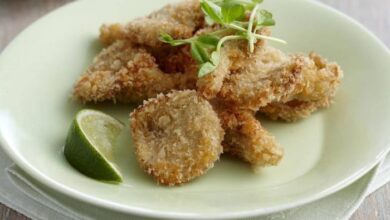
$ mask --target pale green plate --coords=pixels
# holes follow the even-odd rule
[[[390,97],[387,92],[390,85],[390,53],[377,39],[360,25],[343,15],[316,2],[307,0],[270,0],[263,6],[275,13],[277,24],[273,35],[287,40],[289,44],[280,48],[286,51],[316,51],[341,65],[345,72],[345,78],[334,105],[329,109],[317,113],[308,119],[294,124],[277,123],[261,120],[285,147],[285,157],[279,167],[265,169],[256,175],[246,164],[224,156],[208,174],[182,187],[169,188],[157,185],[139,169],[134,157],[129,131],[125,130],[120,138],[116,159],[124,176],[124,184],[112,185],[90,179],[77,172],[64,160],[62,149],[68,128],[75,113],[84,106],[73,104],[69,98],[73,84],[100,48],[97,38],[99,26],[104,22],[126,21],[145,14],[164,5],[168,0],[139,1],[131,0],[116,0],[106,1],[86,0],[75,2],[48,15],[27,29],[9,45],[0,58],[0,137],[2,146],[17,165],[42,183],[58,191],[84,201],[124,212],[157,217],[200,218],[229,218],[267,214],[307,203],[328,195],[348,185],[372,168],[387,151],[390,138]],[[90,106],[102,110],[127,122],[128,115],[132,107],[123,105]]]

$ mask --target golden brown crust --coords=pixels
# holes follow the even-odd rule
[[[301,55],[294,55],[295,59],[300,59],[303,63],[301,72],[303,79],[301,83],[297,85],[295,91],[284,101],[269,103],[267,106],[260,108],[260,111],[274,120],[280,119],[291,122],[310,116],[310,114],[320,108],[326,108],[330,106],[340,84],[343,76],[343,73],[340,67],[335,63],[331,63],[314,53],[311,53],[308,58]]]
[[[197,80],[198,65],[192,57],[190,50],[190,45],[185,45],[177,47],[171,47],[170,45],[166,45],[162,47],[156,48],[145,47],[152,55],[156,60],[156,62],[161,70],[166,73],[180,73],[191,74],[194,80]],[[192,89],[192,87],[187,89]]]
[[[229,73],[230,60],[229,59],[228,54],[224,52],[226,50],[224,49],[223,48],[220,57],[219,64],[215,70],[213,72],[206,75],[202,77],[197,80],[197,88],[198,90],[205,98],[210,99],[214,98],[221,88],[224,80],[225,78]]]
[[[308,57],[297,55],[292,57],[301,57],[304,63],[302,70],[303,80],[303,84],[297,90],[291,99],[296,99],[302,101],[315,102],[319,102],[319,107],[328,107],[335,95],[343,77],[343,73],[339,65],[335,63],[329,62],[315,53],[310,53]]]
[[[175,91],[166,95],[160,95],[156,98],[151,99],[145,102],[144,105],[136,109],[131,115],[131,128],[133,141],[136,149],[136,155],[140,165],[147,173],[151,175],[160,183],[166,185],[173,185],[185,183],[203,174],[214,165],[222,152],[222,148],[221,144],[224,133],[221,127],[219,118],[212,108],[208,101],[198,95],[195,91],[186,90],[184,91]]]
[[[267,46],[257,47],[253,55],[252,53],[247,60],[239,64],[237,70],[226,78],[219,94],[218,95],[224,102],[228,103],[236,108],[247,110],[256,111],[261,107],[276,100],[284,100],[294,91],[296,86],[302,79],[300,71],[301,69],[301,64],[299,61],[291,59],[286,55],[277,49]]]
[[[318,104],[314,102],[306,102],[295,100],[294,100],[284,103],[271,103],[264,107],[260,108],[259,112],[262,113],[268,117],[273,120],[283,120],[289,122],[293,122],[298,120],[301,119],[309,117],[311,113],[318,109]]]
[[[100,41],[104,44],[102,45],[108,46],[118,40],[124,40],[126,37],[126,31],[124,25],[123,25],[119,23],[116,23],[112,24],[103,24],[100,28],[100,37],[99,35]]]
[[[241,40],[235,40],[226,42],[221,50],[219,63],[216,69],[212,72],[203,77],[198,79],[197,86],[198,90],[205,98],[210,99],[215,98],[221,90],[225,80],[229,75],[238,71],[244,66],[251,62],[249,61],[257,58],[248,53],[247,41]],[[266,36],[270,35],[270,30],[267,28],[261,28],[258,33]],[[214,28],[207,28],[199,30],[197,34],[204,34],[210,32],[214,30]],[[261,40],[256,43],[256,48],[262,48],[266,42]]]
[[[278,164],[283,157],[283,150],[273,135],[272,135],[262,127],[260,122],[255,118],[252,112],[248,111],[232,111],[228,109],[219,109],[219,115],[223,128],[225,131],[225,136],[223,142],[224,152],[235,156],[249,163],[254,166],[274,166]]]
[[[343,74],[339,66],[324,59],[312,52],[309,56],[297,55],[288,55],[276,49],[266,45],[264,41],[258,41],[252,54],[248,52],[247,41],[241,40],[228,41],[221,50],[221,58],[217,68],[205,77],[197,78],[198,65],[191,56],[189,46],[172,47],[159,41],[159,37],[162,32],[166,32],[176,39],[208,33],[219,28],[217,25],[205,27],[203,14],[199,5],[199,0],[187,0],[174,5],[169,5],[145,17],[136,19],[126,24],[103,25],[100,30],[100,39],[106,46],[96,58],[76,84],[74,90],[74,97],[81,102],[139,102],[149,99],[131,114],[131,130],[137,157],[141,167],[161,184],[170,185],[182,184],[202,175],[215,164],[223,150],[255,166],[277,165],[283,157],[283,151],[273,135],[264,129],[254,115],[257,110],[275,120],[293,121],[307,117],[316,109],[330,106]],[[270,35],[269,28],[259,30],[261,35]],[[209,102],[213,102],[214,110]]]
[[[339,66],[334,63],[330,63],[313,52],[309,56],[297,55],[287,55],[276,49],[268,46],[257,49],[250,59],[240,64],[241,68],[237,69],[235,73],[228,75],[225,80],[218,96],[223,100],[236,108],[247,110],[256,111],[260,109],[264,112],[268,110],[273,112],[268,114],[275,118],[278,109],[283,110],[279,118],[287,117],[286,110],[291,109],[291,115],[285,120],[291,120],[295,110],[296,114],[295,118],[299,118],[299,113],[303,117],[319,108],[325,107],[329,106],[339,86],[343,74]],[[293,109],[289,107],[281,108],[281,104],[289,102],[294,100],[306,103],[298,108]],[[264,107],[271,103],[272,107]]]
[[[200,8],[199,0],[186,0],[173,5],[168,5],[146,17],[136,19],[125,25],[116,24],[110,25],[102,25],[100,39],[105,45],[109,45],[117,40],[121,40],[125,39],[133,43],[153,47],[159,47],[164,44],[159,39],[160,34],[163,32],[170,34],[174,39],[189,38],[199,29],[204,26],[204,16]]]
[[[155,58],[144,48],[134,46],[128,42],[118,41],[103,50],[95,59],[78,81],[75,86],[74,91],[74,95],[75,99],[84,102],[91,102],[116,101],[128,103],[129,102],[139,102],[151,97],[155,97],[158,93],[166,93],[174,89],[180,90],[181,89],[194,88],[196,81],[196,75],[189,73],[185,74],[181,73],[172,73],[168,74],[163,72],[158,65]]]

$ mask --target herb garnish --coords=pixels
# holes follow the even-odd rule
[[[259,8],[263,0],[200,0],[201,8],[205,15],[206,21],[210,26],[216,24],[222,26],[219,30],[214,32],[197,36],[187,39],[173,39],[168,33],[161,33],[160,40],[173,46],[177,46],[187,44],[191,44],[191,51],[192,57],[201,65],[197,76],[202,77],[212,72],[218,65],[220,58],[220,51],[225,42],[232,40],[238,40],[242,39],[248,41],[249,52],[253,54],[255,42],[260,39],[265,40],[269,40],[281,43],[286,43],[285,41],[277,38],[257,34],[257,31],[262,27],[276,25],[271,12]],[[248,21],[247,14],[251,14]]]

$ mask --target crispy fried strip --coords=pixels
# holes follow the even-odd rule
[[[199,29],[204,26],[204,15],[200,8],[199,0],[186,0],[173,5],[168,5],[146,17],[136,19],[124,25],[120,24],[103,25],[100,30],[100,39],[104,45],[109,45],[117,40],[121,40],[125,39],[133,43],[153,47],[159,47],[164,44],[159,39],[160,34],[164,32],[169,34],[176,39],[189,38]]]
[[[271,103],[264,107],[260,108],[260,111],[274,120],[280,119],[291,122],[310,116],[310,114],[320,108],[326,108],[330,106],[340,84],[343,74],[339,66],[335,63],[330,63],[315,53],[311,53],[308,58],[297,55],[294,57],[300,57],[304,64],[302,69],[303,81],[286,101]]]
[[[222,124],[222,128],[225,130],[225,136],[222,144],[224,148],[224,152],[235,156],[249,163],[254,166],[274,166],[279,163],[283,156],[283,150],[273,135],[264,129],[261,124],[254,116],[252,112],[248,111],[232,111],[228,109],[217,107],[217,111]]]
[[[93,62],[77,82],[74,89],[74,97],[78,100],[84,102],[89,102],[118,101],[127,103],[130,102],[139,102],[151,97],[155,97],[158,93],[166,93],[174,89],[180,90],[195,87],[196,77],[192,74],[172,73],[168,74],[163,72],[157,64],[155,58],[143,48],[133,46],[132,44],[122,41],[118,41],[107,48],[106,48],[95,58]]]
[[[306,118],[310,116],[312,112],[313,112],[318,109],[318,104],[315,102],[305,102],[294,100],[291,101],[286,103],[271,103],[264,107],[260,108],[259,112],[264,114],[268,117],[273,120],[278,120],[280,119],[289,122],[293,122],[303,118]]]
[[[221,50],[219,63],[217,67],[214,71],[199,79],[198,78],[197,86],[198,90],[202,95],[208,99],[215,98],[220,91],[223,86],[225,79],[231,74],[233,74],[240,70],[244,66],[251,62],[255,61],[258,58],[248,52],[247,41],[241,40],[234,40],[226,42]],[[262,28],[257,33],[268,37],[271,33],[269,28]],[[197,34],[204,34],[209,32],[216,31],[212,28],[201,29]],[[256,48],[260,48],[264,47],[265,43],[263,40],[259,40],[256,44]]]
[[[329,106],[336,92],[343,74],[340,68],[337,64],[328,62],[316,54],[312,53],[308,57],[301,55],[295,55],[289,56],[276,49],[267,46],[257,50],[253,56],[253,59],[243,64],[241,69],[234,74],[229,75],[226,79],[219,95],[224,101],[240,109],[248,109],[254,111],[260,110],[265,111],[272,108],[263,108],[271,103],[278,103],[278,105],[295,100],[310,104],[305,104],[307,112],[311,112],[321,107],[325,107]],[[273,115],[276,109],[272,107]],[[303,111],[302,107],[297,113]]]
[[[278,100],[284,100],[288,98],[291,93],[295,91],[296,87],[302,79],[301,72],[301,68],[302,64],[299,60],[291,59],[280,51],[274,48],[267,46],[256,48],[255,53],[245,62],[240,63],[237,70],[226,78],[218,96],[225,102],[236,108],[247,110],[256,111],[261,107]]]

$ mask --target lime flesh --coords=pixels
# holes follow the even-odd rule
[[[73,167],[85,175],[98,180],[117,183],[122,181],[122,176],[119,171],[112,162],[113,158],[113,150],[115,141],[124,127],[122,123],[114,118],[104,113],[93,110],[82,110],[75,117],[69,130],[64,149],[64,153],[67,160]]]

